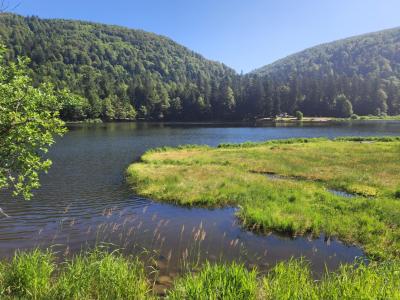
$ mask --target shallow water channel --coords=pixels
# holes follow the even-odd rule
[[[90,125],[71,125],[70,130],[48,153],[54,164],[49,173],[42,176],[42,187],[31,201],[24,201],[12,198],[6,193],[0,193],[0,206],[11,218],[0,217],[0,258],[10,257],[16,249],[53,246],[61,255],[69,255],[94,244],[112,243],[112,247],[123,248],[125,252],[135,254],[147,249],[157,260],[162,274],[178,274],[184,262],[201,262],[205,259],[213,261],[240,261],[250,266],[257,266],[262,270],[266,270],[278,261],[303,256],[311,261],[313,270],[320,274],[325,268],[334,269],[342,262],[350,262],[363,254],[357,247],[350,247],[334,240],[326,240],[323,236],[316,239],[305,237],[293,238],[275,235],[257,235],[242,229],[235,216],[235,208],[214,209],[186,208],[154,202],[134,195],[124,181],[124,170],[147,149],[166,145],[173,146],[184,144],[207,144],[215,147],[218,143],[256,141],[295,137],[319,137],[383,135],[400,135],[400,122],[386,122],[374,121],[353,123],[298,125],[283,126],[283,124],[261,127],[239,124],[176,124],[154,123],[117,123]]]

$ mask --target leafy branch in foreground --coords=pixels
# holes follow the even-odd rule
[[[0,189],[11,189],[14,195],[21,195],[26,199],[30,199],[32,195],[32,189],[39,188],[39,172],[48,170],[51,165],[51,161],[43,157],[49,146],[53,144],[55,135],[62,135],[66,130],[64,122],[59,119],[60,102],[58,98],[68,96],[68,92],[56,93],[52,85],[44,84],[34,88],[31,79],[28,75],[28,58],[19,58],[17,62],[6,64],[3,59],[4,47],[0,45]]]

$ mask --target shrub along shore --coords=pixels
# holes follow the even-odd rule
[[[256,269],[250,271],[237,263],[213,265],[206,263],[199,272],[184,274],[174,282],[173,286],[163,297],[170,299],[233,299],[237,300],[260,299],[400,299],[400,262],[396,261],[342,266],[337,272],[325,274],[321,280],[314,281],[308,263],[302,260],[291,260],[278,264],[266,274],[259,273]],[[56,264],[55,253],[37,250],[17,253],[11,261],[0,263],[0,299],[136,299],[156,299],[160,297],[151,290],[155,282],[148,279],[145,268],[138,258],[124,257],[117,252],[107,252],[98,249],[77,256],[62,263]]]

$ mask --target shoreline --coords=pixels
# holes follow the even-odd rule
[[[64,121],[66,125],[87,124],[120,123],[134,123],[141,124],[139,123],[160,124],[167,124],[198,125],[231,125],[256,125],[263,124],[286,123],[290,124],[313,123],[328,123],[351,122],[374,121],[400,121],[400,116],[377,117],[361,116],[357,119],[347,118],[323,117],[305,117],[301,120],[294,118],[263,118],[252,120],[240,120],[228,121],[221,120],[195,121],[174,121],[152,120],[115,120],[107,121],[99,119],[92,119],[77,121]]]

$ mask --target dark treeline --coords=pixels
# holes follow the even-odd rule
[[[293,104],[308,115],[320,115],[325,116],[341,114],[344,99],[350,101],[354,112],[361,115],[372,114],[376,115],[385,114],[395,115],[400,113],[400,28],[396,28],[350,38],[314,47],[290,56],[257,70],[252,73],[261,76],[268,76],[281,90],[290,92],[289,103],[284,108],[290,110]]]
[[[101,118],[105,120],[132,119],[161,120],[239,120],[273,116],[283,113],[293,114],[297,109],[309,116],[329,116],[348,117],[354,112],[361,115],[374,114],[400,114],[400,30],[391,30],[341,41],[313,48],[294,55],[246,75],[240,75],[221,63],[210,61],[165,37],[138,30],[126,29],[122,27],[67,20],[43,20],[36,17],[23,17],[11,14],[0,14],[0,37],[8,48],[7,59],[14,60],[21,55],[31,57],[30,66],[35,83],[50,81],[60,90],[67,88],[77,96],[65,98],[61,116],[67,120],[80,120],[88,118]]]

